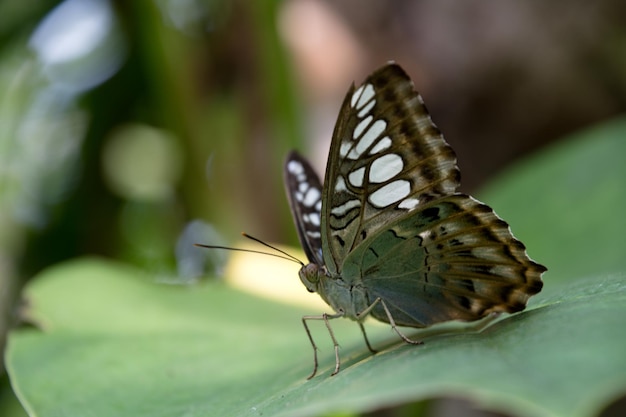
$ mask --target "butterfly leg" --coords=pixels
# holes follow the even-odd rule
[[[367,316],[380,301],[382,301],[379,297],[369,306],[364,310],[360,312],[357,316],[357,322],[359,325],[364,338],[366,344],[368,348],[371,353],[375,354],[378,352],[374,349],[373,349],[366,334],[365,329],[362,323]]]
[[[344,315],[343,311],[336,314],[331,314],[323,313],[322,315],[308,316],[302,316],[302,322],[314,351],[314,368],[311,374],[306,379],[311,379],[316,375],[318,367],[318,358],[317,353],[318,349],[316,345],[306,322],[308,320],[323,320],[331,338],[334,346],[336,364],[334,370],[331,375],[332,376],[336,375],[339,371],[340,365],[339,350],[339,346],[328,320],[342,317]]]
[[[414,340],[409,338],[405,335],[398,329],[396,324],[385,302],[379,297],[375,301],[358,315],[359,322],[372,311],[375,306],[379,303],[381,304],[386,314],[390,324],[393,330],[397,333],[400,338],[407,343],[417,345],[423,344],[423,342]],[[369,345],[366,337],[366,342],[371,351],[373,351]]]
[[[366,344],[368,349],[371,353],[376,354],[378,351],[372,348],[368,338],[364,327],[362,321],[357,321],[357,322],[359,325],[364,338]]]
[[[390,324],[392,328],[406,343],[410,344],[419,345],[423,344],[423,342],[414,340],[409,338],[405,335],[398,329],[392,316],[385,302],[380,298],[376,298],[378,299],[374,302],[379,301],[383,307],[388,318]]]

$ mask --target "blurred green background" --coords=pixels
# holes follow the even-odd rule
[[[109,1],[103,0],[36,1],[2,0],[0,8],[0,346],[8,329],[17,323],[21,287],[37,272],[58,262],[88,254],[118,259],[144,268],[161,280],[190,282],[223,264],[223,254],[199,252],[190,243],[233,244],[242,230],[268,241],[297,244],[282,185],[282,160],[288,149],[297,148],[308,154],[321,173],[339,105],[351,81],[361,82],[366,75],[390,59],[399,62],[413,79],[435,121],[457,152],[463,177],[462,191],[472,192],[512,162],[576,130],[626,112],[626,4],[620,0],[543,2],[453,1],[300,0],[278,1],[164,0]]]

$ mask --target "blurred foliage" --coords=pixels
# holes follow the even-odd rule
[[[190,1],[184,8],[176,1],[109,2],[102,0],[67,0],[22,7],[23,2],[9,1],[0,4],[1,33],[0,56],[0,223],[0,305],[2,309],[0,346],[8,325],[14,322],[19,290],[25,280],[44,267],[88,252],[125,260],[151,271],[158,279],[170,282],[180,276],[187,281],[201,276],[207,263],[218,267],[224,257],[206,254],[191,245],[195,242],[218,242],[259,221],[253,214],[256,189],[274,197],[282,194],[280,157],[300,137],[294,100],[277,36],[258,38],[254,33],[271,33],[276,2],[262,2],[241,14],[242,3]],[[245,19],[240,24],[254,29],[248,36],[260,45],[236,53],[247,65],[229,61],[228,43],[232,41],[231,19]],[[275,238],[288,229],[286,205],[279,198],[263,199],[278,214],[267,226]],[[247,167],[255,154],[245,151],[251,137],[264,143],[255,170],[267,172],[269,160],[275,171],[254,176]],[[249,57],[257,47],[274,53]],[[275,131],[267,139],[259,138],[258,131]],[[253,112],[257,123],[245,123]],[[238,87],[246,72],[251,78]],[[268,179],[251,182],[248,177]],[[243,227],[240,219],[251,219]]]
[[[475,188],[507,164],[569,132],[626,111],[626,8],[620,0],[501,3],[497,0],[453,2],[350,0],[279,0],[257,2],[217,0],[47,0],[32,2],[5,0],[0,3],[0,293],[0,346],[7,329],[18,321],[20,287],[37,272],[60,261],[88,254],[117,259],[141,267],[163,282],[194,282],[207,270],[220,271],[224,254],[206,253],[192,247],[193,242],[224,244],[246,231],[270,241],[297,242],[282,190],[282,159],[289,148],[308,148],[316,166],[322,167],[336,112],[346,88],[389,59],[400,61],[426,99],[435,120],[457,152],[466,190]],[[532,243],[532,249],[550,247],[549,241]],[[591,169],[602,161],[580,161]],[[569,194],[560,203],[571,204]]]

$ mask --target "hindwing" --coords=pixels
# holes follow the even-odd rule
[[[508,225],[487,206],[464,194],[455,194],[428,202],[417,210],[382,229],[357,248],[345,262],[343,274],[352,277],[359,277],[372,303],[378,297],[384,300],[397,324],[415,327],[424,327],[440,322],[451,320],[473,321],[493,312],[514,312],[523,310],[529,297],[539,292],[542,287],[541,274],[547,269],[528,258],[523,243],[513,237]],[[388,321],[388,317],[380,305],[371,312],[379,320]]]

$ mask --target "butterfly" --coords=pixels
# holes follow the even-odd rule
[[[507,223],[498,217],[491,208],[468,195],[456,192],[461,180],[455,153],[432,121],[420,95],[416,91],[411,80],[399,65],[391,62],[372,73],[357,89],[353,84],[346,94],[333,132],[323,185],[310,164],[295,151],[289,153],[284,164],[284,179],[289,203],[301,244],[309,262],[299,270],[299,277],[309,292],[317,292],[335,312],[302,317],[302,322],[314,350],[314,369],[309,379],[316,375],[318,366],[317,347],[307,325],[308,320],[324,320],[335,348],[335,375],[340,369],[338,344],[328,320],[344,317],[354,320],[359,324],[369,350],[373,352],[362,322],[368,315],[388,324],[407,343],[422,344],[404,335],[396,326],[420,328],[451,320],[475,321],[493,313],[522,311],[528,299],[542,289],[541,274],[548,269],[529,258],[524,245],[513,236]]]

